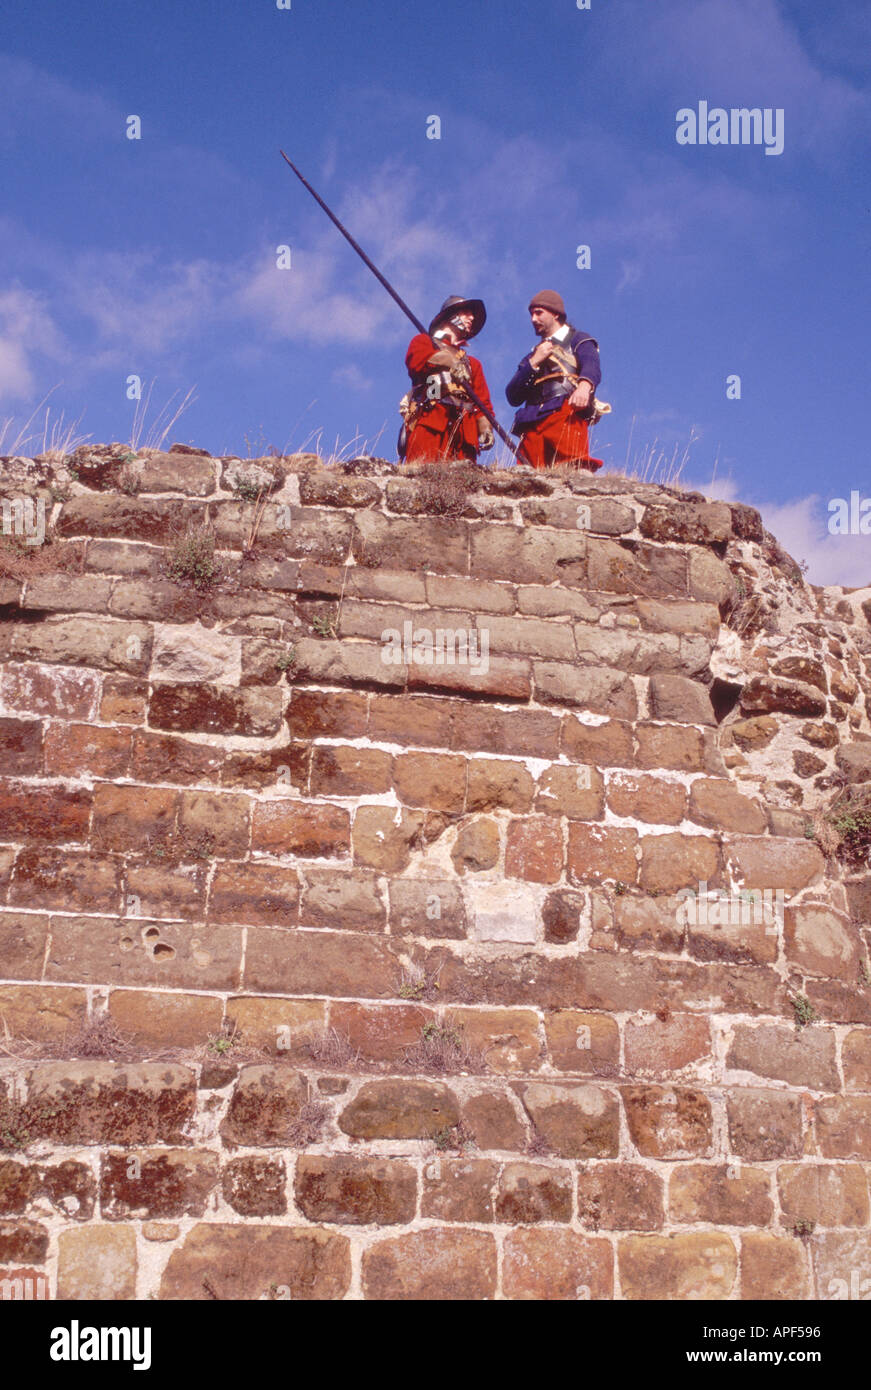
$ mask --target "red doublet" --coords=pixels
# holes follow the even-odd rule
[[[406,462],[467,459],[475,463],[478,453],[478,419],[485,418],[475,406],[458,413],[456,408],[436,400],[424,402],[408,429],[405,458]],[[419,386],[438,370],[428,366],[429,358],[444,345],[427,334],[418,334],[410,343],[406,356],[406,364],[414,386]],[[467,356],[473,391],[492,413],[492,404],[481,364],[475,357]]]
[[[539,470],[554,467],[564,463],[572,462],[585,471],[595,472],[603,466],[603,461],[589,456],[588,424],[566,399],[558,410],[549,414],[536,424],[524,430],[517,458]]]

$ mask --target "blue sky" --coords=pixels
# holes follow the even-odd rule
[[[172,438],[239,455],[320,445],[323,452],[394,454],[409,324],[279,158],[282,145],[425,322],[449,292],[483,297],[490,319],[476,343],[502,424],[511,423],[503,386],[533,341],[525,307],[532,292],[548,286],[563,293],[573,322],[599,338],[610,418],[597,427],[594,450],[612,467],[642,467],[650,455],[681,456],[692,438],[682,481],[754,504],[815,582],[871,583],[871,537],[828,535],[828,500],[871,491],[866,425],[869,385],[867,261],[871,245],[871,184],[866,165],[871,123],[871,8],[842,0],[591,0],[587,11],[571,0],[292,0],[288,11],[271,0],[112,0],[8,0],[0,27],[0,425],[12,416],[6,443],[42,398],[98,441],[130,438],[134,405],[125,395],[128,375],[154,383],[148,425],[171,396],[197,389]],[[784,152],[769,156],[762,145],[678,145],[675,113],[699,105],[783,109]],[[741,376],[741,400],[726,399],[728,375]],[[126,139],[128,115],[141,117],[141,140]],[[428,116],[441,117],[441,140],[426,139]],[[576,268],[578,245],[591,246],[591,269]],[[291,269],[276,267],[276,247],[291,246]]]

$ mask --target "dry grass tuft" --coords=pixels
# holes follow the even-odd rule
[[[130,1035],[121,1030],[108,1013],[103,1013],[84,1022],[78,1031],[66,1039],[58,1051],[58,1056],[69,1058],[100,1058],[123,1061],[141,1057],[142,1049],[136,1045]]]
[[[467,509],[470,495],[480,487],[481,469],[472,464],[459,462],[429,463],[422,465],[417,475],[417,480],[421,509],[428,514],[459,517]]]
[[[461,1026],[456,1026],[448,1020],[441,1024],[432,1019],[423,1026],[419,1041],[405,1051],[405,1063],[411,1070],[434,1074],[479,1073],[488,1069],[483,1053],[468,1045]]]
[[[0,576],[21,580],[25,580],[42,575],[62,573],[81,574],[85,573],[85,540],[59,544],[48,539],[40,545],[29,545],[22,536],[0,534]]]
[[[317,1065],[328,1068],[342,1068],[356,1065],[360,1057],[360,1050],[354,1047],[348,1035],[341,1033],[334,1028],[328,1028],[322,1032],[303,1039],[301,1045],[302,1049]]]
[[[324,1103],[308,1100],[301,1107],[295,1120],[288,1130],[288,1145],[294,1148],[304,1148],[319,1142],[329,1110],[328,1106]]]

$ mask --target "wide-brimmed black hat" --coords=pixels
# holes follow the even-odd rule
[[[473,326],[469,333],[468,338],[476,336],[482,329],[486,321],[486,311],[483,301],[454,295],[447,298],[428,327],[431,336],[439,327],[462,311],[470,312],[473,316]]]

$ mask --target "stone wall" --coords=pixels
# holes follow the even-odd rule
[[[752,509],[618,477],[538,475],[522,470],[415,476],[368,459],[330,470],[310,456],[242,462],[188,450],[131,456],[116,446],[81,450],[69,459],[0,460],[0,496],[32,503],[10,509],[0,559],[0,1278],[31,1273],[61,1298],[848,1298],[871,1274],[868,1179],[871,1174],[871,877],[865,864],[842,865],[821,829],[832,794],[871,779],[869,591],[812,590]],[[454,660],[426,663],[426,633],[454,633]],[[45,540],[24,534],[42,503]]]

